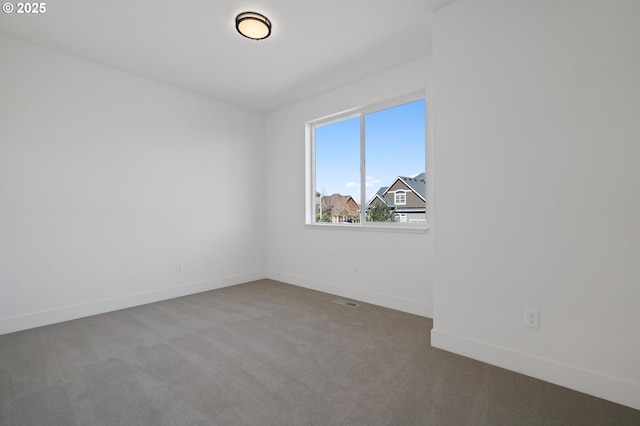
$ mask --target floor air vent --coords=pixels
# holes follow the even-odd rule
[[[359,306],[359,304],[357,303],[345,300],[343,300],[337,299],[339,300],[334,300],[334,304],[335,303],[345,306],[354,308]]]

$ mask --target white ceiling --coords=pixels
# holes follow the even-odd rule
[[[270,111],[307,98],[411,60],[431,53],[431,17],[433,11],[454,0],[125,0],[59,0],[46,3],[46,13],[38,15],[0,13],[0,33],[154,80],[261,111]],[[272,36],[265,40],[255,41],[242,37],[236,32],[234,19],[237,14],[246,11],[255,11],[266,15],[272,22]]]

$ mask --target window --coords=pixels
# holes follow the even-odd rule
[[[339,222],[346,226],[379,225],[381,221],[390,226],[407,226],[411,223],[426,223],[426,176],[425,172],[426,122],[426,102],[422,91],[374,105],[337,114],[307,123],[307,224]]]

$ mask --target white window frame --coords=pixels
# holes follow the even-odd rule
[[[406,205],[406,197],[407,191],[403,190],[398,190],[394,192],[394,204],[397,205]],[[402,203],[398,201],[398,197],[401,193],[403,197]]]
[[[365,106],[358,107],[306,122],[305,129],[305,190],[306,194],[305,201],[305,226],[314,229],[330,228],[335,229],[368,230],[376,230],[406,232],[424,232],[429,229],[426,221],[422,223],[392,222],[366,222],[366,201],[365,196],[366,192],[365,153],[365,129],[364,118],[367,114],[394,107],[419,100],[424,99],[426,104],[425,128],[425,170],[427,170],[427,210],[429,209],[430,189],[430,173],[429,160],[431,148],[428,143],[430,132],[429,117],[431,113],[429,98],[425,89],[421,89],[410,93]],[[315,127],[326,125],[355,117],[360,117],[360,180],[361,196],[359,202],[361,209],[359,223],[349,223],[315,222],[315,204],[316,184],[315,179],[316,175],[315,164]]]
[[[398,213],[398,222],[403,223],[407,223],[407,217],[406,213]]]

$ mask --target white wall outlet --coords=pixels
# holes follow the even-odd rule
[[[353,274],[357,275],[358,273],[359,275],[359,265],[357,264],[355,264],[353,268]]]
[[[524,326],[531,328],[538,329],[539,329],[539,310],[535,309],[525,309],[524,312]]]
[[[184,271],[183,264],[181,263],[176,263],[176,273],[182,273]]]

